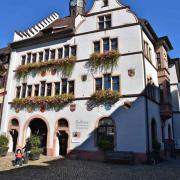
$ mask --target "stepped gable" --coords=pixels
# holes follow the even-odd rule
[[[33,37],[34,37],[40,32],[46,28],[51,24],[57,20],[58,18],[59,20],[59,14],[55,12],[53,13],[49,16],[38,23],[30,28],[26,29],[28,30],[17,32],[15,32],[14,37],[14,42],[23,40],[32,38]]]

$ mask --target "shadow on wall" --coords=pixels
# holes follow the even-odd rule
[[[146,127],[147,119],[144,123],[142,128],[138,128],[139,125],[141,125],[141,119],[146,119],[145,111],[146,111],[144,103],[146,99],[141,97],[146,97],[157,103],[159,102],[159,95],[158,93],[159,89],[155,86],[152,87],[148,85],[146,90],[144,90],[137,98],[137,95],[134,95],[135,100],[131,101],[132,97],[125,96],[123,97],[128,99],[124,101],[116,102],[116,105],[121,102],[121,105],[115,109],[112,113],[105,117],[99,120],[95,129],[89,134],[87,139],[84,140],[81,144],[76,146],[72,151],[68,153],[68,157],[76,159],[97,160],[104,160],[104,153],[98,147],[99,143],[101,144],[103,140],[108,140],[115,151],[128,151],[126,152],[132,151],[137,148],[137,143],[141,143],[143,138],[145,144],[147,140],[146,137],[144,138],[144,134],[146,136]],[[105,103],[102,105],[90,101],[86,104],[92,108],[99,107],[103,106],[110,111],[111,107],[113,110],[113,103]],[[149,127],[149,147],[145,147],[150,150],[151,145],[152,141],[150,130],[151,127]],[[72,138],[78,141],[77,134],[79,133],[77,132],[75,137]],[[73,142],[78,144],[80,142]],[[132,114],[136,115],[134,116],[133,118]],[[160,129],[157,131],[161,131]],[[137,116],[138,118],[134,117]],[[139,122],[138,119],[139,118]]]

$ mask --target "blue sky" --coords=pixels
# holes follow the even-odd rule
[[[12,42],[13,36],[14,31],[24,30],[41,20],[55,11],[59,13],[62,17],[68,15],[69,11],[69,0],[4,0],[6,1],[1,0],[0,9],[0,47],[4,47],[7,43]],[[125,4],[130,5],[131,8],[139,17],[148,19],[151,24],[154,28],[158,35],[161,36],[168,35],[173,45],[174,49],[170,54],[173,57],[180,57],[180,9],[179,11],[180,4],[180,0],[172,0],[171,2],[162,0],[120,0]],[[93,0],[86,0],[88,8],[91,7]]]

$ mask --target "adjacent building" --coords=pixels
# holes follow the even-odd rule
[[[0,49],[0,126],[1,124],[2,111],[3,105],[4,97],[6,94],[5,87],[6,85],[7,75],[9,63],[10,53],[10,48],[6,47],[8,48],[4,48]]]
[[[171,86],[172,104],[172,118],[174,133],[174,137],[176,145],[176,149],[179,150],[180,150],[180,121],[179,123],[180,117],[180,59],[178,58],[176,59],[172,59],[169,63],[170,80]]]
[[[12,48],[7,84],[6,88],[7,92],[4,102],[1,128],[1,132],[7,134],[10,139],[10,151],[15,150],[16,145],[20,146],[24,146],[26,139],[32,134],[36,134],[42,137],[42,145],[47,155],[54,156],[70,154],[75,154],[76,156],[91,159],[101,159],[102,154],[99,150],[98,145],[104,140],[108,141],[113,147],[114,151],[122,151],[133,152],[138,160],[145,161],[152,150],[152,144],[154,140],[158,141],[164,149],[164,139],[173,139],[173,118],[175,115],[172,110],[171,92],[170,89],[174,83],[170,81],[171,71],[168,67],[169,56],[168,52],[173,49],[168,37],[158,37],[147,20],[140,19],[133,13],[129,7],[122,4],[116,0],[95,0],[91,9],[87,13],[85,10],[85,0],[70,0],[70,15],[62,18],[56,12],[26,31],[16,32],[14,36],[14,40],[11,44],[11,50]]]

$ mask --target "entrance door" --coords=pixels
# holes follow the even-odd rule
[[[13,146],[12,151],[15,152],[16,151],[17,141],[18,135],[18,131],[14,129],[10,131],[11,137],[12,135]]]
[[[68,134],[64,131],[60,131],[59,140],[60,149],[59,150],[59,154],[63,156],[67,155],[67,151],[68,141]]]

